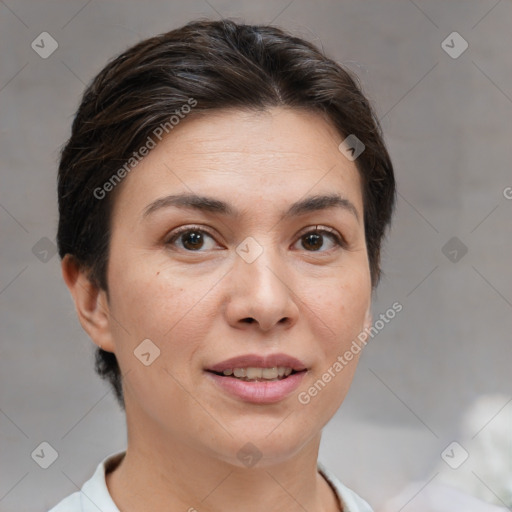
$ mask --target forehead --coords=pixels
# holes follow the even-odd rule
[[[242,170],[241,160],[248,158],[267,163],[259,172],[271,171],[281,162],[293,159],[295,168],[300,168],[298,156],[306,166],[313,162],[319,163],[328,160],[333,152],[338,158],[339,154],[337,147],[341,138],[332,125],[319,113],[303,110],[278,107],[257,111],[228,109],[205,112],[186,120],[165,138],[160,150],[177,151],[176,157],[180,158],[185,157],[236,162]],[[281,172],[287,170],[280,167]]]
[[[318,113],[295,109],[273,108],[263,111],[221,110],[206,112],[187,118],[174,128],[135,168],[124,180],[116,201],[115,210],[136,213],[141,216],[148,204],[158,198],[176,192],[183,192],[220,197],[245,209],[256,202],[267,201],[268,208],[277,203],[284,204],[307,194],[324,194],[336,192],[348,197],[362,215],[361,181],[355,163],[349,160],[337,149],[342,137],[331,124]]]

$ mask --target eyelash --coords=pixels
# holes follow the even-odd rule
[[[334,230],[325,227],[320,229],[314,228],[299,235],[299,239],[311,233],[320,234],[327,234],[334,242],[338,247],[346,248],[347,246],[346,240]],[[167,245],[171,245],[178,240],[181,235],[188,232],[193,232],[206,234],[213,239],[216,239],[210,232],[201,227],[192,225],[193,226],[185,226],[176,230],[165,243]],[[308,251],[306,252],[314,253],[321,252],[319,253],[331,252],[329,251]],[[205,251],[190,251],[185,249],[186,252],[193,253],[199,253]]]

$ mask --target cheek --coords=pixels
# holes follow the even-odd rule
[[[357,275],[353,274],[349,280],[331,280],[329,286],[312,298],[311,306],[312,318],[311,323],[315,325],[316,353],[321,355],[316,366],[302,388],[297,398],[302,422],[314,428],[319,424],[323,427],[334,415],[346,397],[354,376],[362,349],[353,346],[353,342],[363,330],[367,311],[370,305],[371,289],[364,274]]]
[[[149,414],[168,416],[166,411],[161,411],[162,403],[173,403],[173,410],[180,409],[184,416],[190,405],[190,401],[182,386],[188,387],[190,376],[187,371],[196,352],[201,346],[201,341],[207,337],[209,330],[209,318],[205,311],[208,306],[207,298],[200,300],[205,295],[208,284],[205,280],[187,279],[179,273],[153,268],[147,261],[145,265],[125,265],[122,272],[112,272],[110,281],[112,293],[111,305],[113,321],[111,325],[115,341],[116,353],[125,381],[127,395],[133,395],[137,404],[143,404]]]
[[[112,320],[112,327],[117,356],[123,371],[135,371],[139,373],[144,367],[136,357],[139,346],[145,340],[150,340],[157,348],[146,341],[147,348],[159,355],[151,365],[166,370],[177,376],[186,368],[201,344],[201,340],[207,337],[211,315],[208,315],[208,297],[207,292],[215,283],[210,284],[208,278],[194,279],[184,273],[162,266],[157,260],[153,265],[150,254],[145,258],[137,258],[133,264],[125,260],[113,260],[112,270],[109,281],[112,292],[111,302]],[[151,375],[147,375],[151,382],[157,382]]]
[[[187,316],[198,304],[204,294],[204,289],[207,284],[204,280],[192,279],[182,270],[175,270],[162,265],[159,260],[150,254],[146,257],[137,258],[130,261],[121,259],[112,265],[113,269],[110,276],[111,288],[113,292],[113,313],[118,321],[127,324],[127,330],[134,333],[138,336],[151,337],[164,341],[165,337],[177,329],[187,329]]]
[[[370,307],[371,297],[371,290],[369,274],[363,271],[359,272],[355,270],[336,279],[332,278],[325,281],[325,286],[318,287],[317,292],[308,298],[308,304],[320,334],[326,352],[332,356],[333,352],[340,351],[363,331],[367,311]]]

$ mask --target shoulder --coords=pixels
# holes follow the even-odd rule
[[[373,512],[373,511],[369,504],[356,493],[347,487],[327,468],[318,460],[318,469],[334,490],[338,496],[339,500],[343,507],[343,512]]]

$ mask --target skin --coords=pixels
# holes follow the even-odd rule
[[[357,167],[337,150],[342,136],[321,115],[296,109],[274,108],[259,112],[220,109],[203,116],[191,116],[179,124],[123,181],[114,204],[110,253],[107,276],[109,295],[94,287],[69,255],[62,261],[63,276],[73,296],[80,322],[95,344],[116,354],[123,376],[128,435],[128,452],[118,467],[107,475],[107,487],[121,511],[190,510],[218,512],[227,510],[313,512],[340,510],[334,493],[316,469],[321,431],[346,397],[360,353],[305,406],[296,396],[317,381],[371,322],[371,281],[364,231],[361,182]],[[212,384],[203,369],[228,358],[249,353],[264,354],[286,352],[304,362],[309,368],[298,390],[277,404],[256,405],[234,398]],[[193,193],[212,196],[240,210],[240,218],[173,207],[161,208],[144,218],[144,209],[156,199],[175,193]],[[281,212],[306,195],[338,193],[352,203],[358,215],[345,208],[330,208],[279,221]],[[250,235],[265,249],[253,263],[247,264],[234,249]],[[179,226],[197,226],[210,232],[199,246],[190,245],[190,236],[182,235],[173,244],[167,243]],[[149,367],[142,364],[133,351],[146,338],[160,348],[160,355]],[[346,247],[339,246],[325,233],[316,247],[305,235],[317,227],[333,229],[346,239]],[[247,442],[254,444],[263,456],[255,466],[248,469],[236,455]]]

